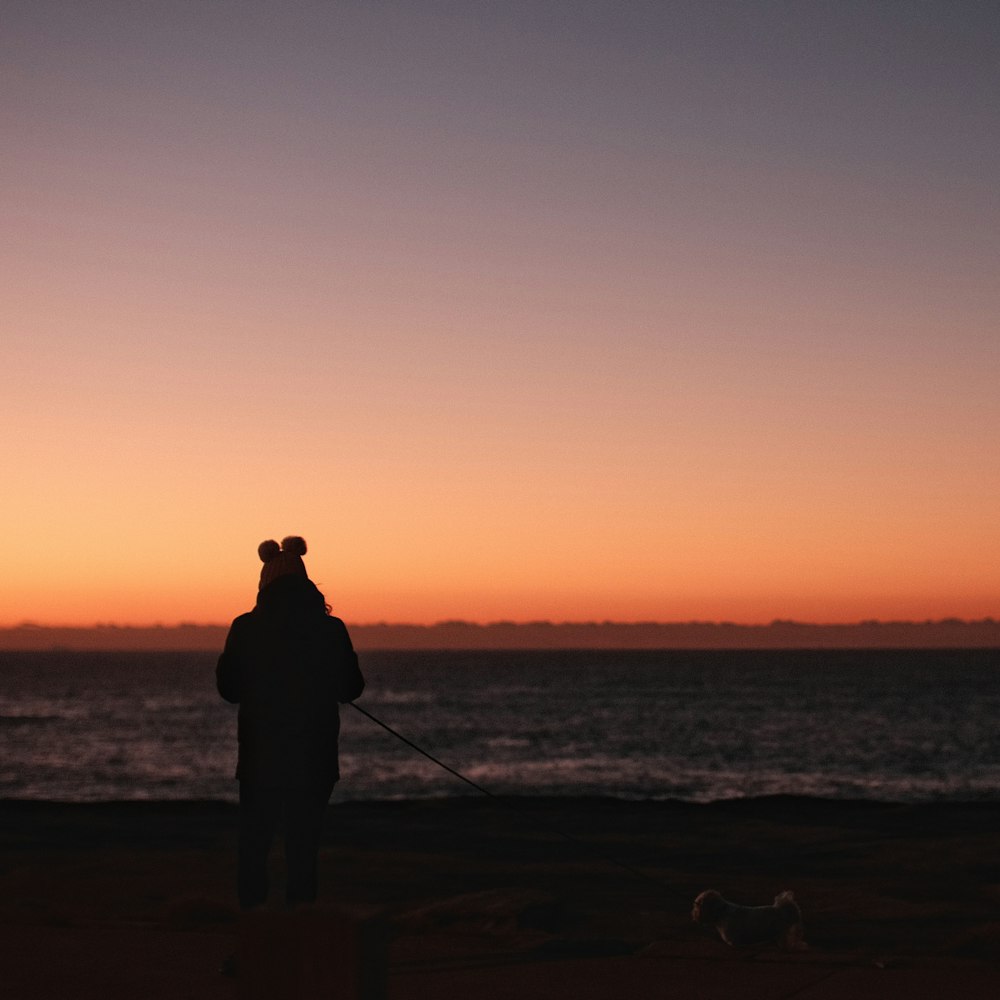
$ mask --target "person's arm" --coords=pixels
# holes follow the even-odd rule
[[[228,634],[223,652],[220,656],[216,666],[216,683],[219,694],[226,701],[234,704],[239,703],[241,695],[240,674],[240,657],[238,652],[240,627],[238,619],[233,622]]]
[[[335,664],[336,676],[335,688],[337,700],[342,703],[353,701],[363,693],[365,683],[359,668],[357,655],[353,647],[347,628],[339,618],[330,618],[330,628],[333,633],[336,650]]]

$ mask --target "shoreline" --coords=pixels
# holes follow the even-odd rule
[[[601,803],[656,807],[671,806],[698,808],[712,808],[738,804],[748,805],[795,802],[864,807],[875,806],[919,807],[952,806],[960,807],[993,806],[1000,808],[1000,792],[995,798],[939,799],[910,800],[872,797],[833,797],[791,793],[738,796],[700,801],[669,797],[634,797],[609,794],[511,794],[501,793],[478,794],[474,792],[447,795],[405,796],[382,798],[340,798],[336,789],[330,803],[331,808],[437,803],[487,802],[491,800],[510,803]],[[184,809],[203,807],[236,807],[236,799],[186,797],[162,798],[141,797],[126,799],[70,799],[0,796],[0,808],[33,804],[57,807],[177,807]]]
[[[956,798],[902,799],[876,797],[830,797],[791,793],[739,796],[707,800],[695,800],[672,797],[646,797],[593,794],[551,794],[465,793],[377,798],[342,797],[335,789],[328,809],[412,807],[454,804],[458,805],[494,802],[503,807],[524,808],[578,804],[582,805],[693,809],[731,809],[751,811],[755,809],[795,805],[852,809],[901,808],[914,810],[959,809],[1000,809],[1000,792],[988,797]],[[0,796],[0,812],[8,808],[94,809],[109,810],[175,809],[182,811],[239,808],[235,791],[232,798],[162,798],[140,797],[124,799],[69,799],[10,796]]]

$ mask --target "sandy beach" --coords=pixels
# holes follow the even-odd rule
[[[696,997],[988,997],[1000,992],[1000,804],[905,805],[778,798],[700,805],[591,799],[465,799],[332,805],[322,855],[322,902],[385,929],[384,969],[390,1000],[430,997],[659,997],[676,993]],[[237,950],[241,927],[234,903],[236,809],[216,802],[77,805],[7,801],[0,804],[0,920],[3,924],[2,976],[6,998],[219,998],[240,996],[240,981],[217,974],[221,959]],[[732,948],[689,920],[692,899],[709,887],[740,903],[761,904],[790,888],[802,906],[808,950],[788,954],[772,947]],[[280,914],[281,850],[274,857],[274,911]]]

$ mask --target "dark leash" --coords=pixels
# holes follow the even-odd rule
[[[352,701],[346,703],[409,747],[450,774],[509,811],[518,815],[529,822],[572,843],[595,858],[620,869],[645,882],[654,884],[660,889],[676,897],[690,901],[688,896],[664,881],[616,858],[599,849],[593,844],[563,830],[512,803],[509,799],[496,794],[473,781],[436,757],[363,708]]]

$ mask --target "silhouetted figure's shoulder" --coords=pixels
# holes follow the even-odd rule
[[[336,642],[344,644],[353,650],[353,646],[346,625],[340,618],[331,615],[322,619],[323,627],[328,638]]]
[[[249,611],[238,616],[231,622],[229,633],[231,635],[235,632],[237,635],[249,629],[253,628],[255,620],[254,611]]]
[[[336,690],[337,700],[342,703],[353,701],[363,693],[365,683],[358,664],[358,659],[345,624],[341,619],[334,616],[329,616],[324,619],[326,629],[335,648]]]
[[[216,667],[217,689],[222,698],[231,703],[240,703],[248,679],[277,659],[291,661],[306,655],[310,661],[333,672],[334,688],[337,700],[343,703],[354,700],[364,690],[364,681],[358,665],[358,659],[345,624],[341,619],[331,615],[321,615],[302,620],[283,638],[280,618],[264,612],[259,607],[235,618],[231,624],[224,648]],[[290,636],[297,638],[297,642],[283,641]]]

